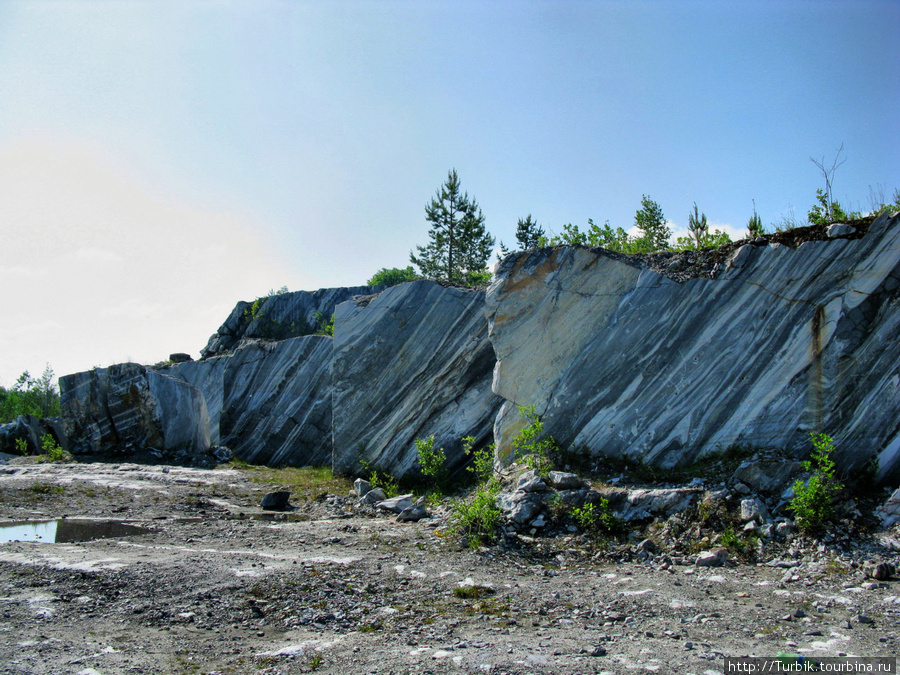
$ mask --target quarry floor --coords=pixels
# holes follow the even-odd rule
[[[900,581],[871,582],[845,561],[812,559],[793,569],[751,563],[709,569],[680,564],[666,569],[638,562],[615,564],[562,538],[541,549],[460,551],[433,520],[403,525],[390,518],[352,514],[323,495],[302,501],[288,514],[265,513],[255,505],[274,486],[254,479],[251,471],[229,468],[208,470],[131,464],[38,464],[15,461],[0,468],[0,521],[91,518],[120,520],[143,526],[148,532],[73,543],[7,542],[0,545],[0,673],[107,675],[122,673],[249,674],[342,673],[724,673],[724,656],[775,656],[779,651],[818,656],[897,656],[900,625]],[[480,588],[463,598],[456,587]]]

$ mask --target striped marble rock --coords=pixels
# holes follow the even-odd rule
[[[782,448],[806,455],[810,449],[810,433],[822,431],[836,438],[837,458],[845,467],[859,466],[878,456],[880,478],[898,477],[900,469],[900,214],[879,216],[862,238],[810,241],[793,248],[777,244],[738,247],[715,279],[693,279],[680,283],[598,249],[571,247],[544,248],[513,254],[501,262],[485,299],[490,335],[497,357],[493,390],[506,400],[494,426],[499,462],[508,459],[511,437],[524,425],[518,406],[535,405],[549,433],[566,448],[637,459],[663,466],[683,464],[733,444]]]

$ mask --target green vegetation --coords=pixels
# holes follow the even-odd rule
[[[651,253],[670,249],[669,242],[672,233],[666,222],[665,217],[660,206],[646,195],[642,195],[641,209],[636,212],[634,224],[641,232],[641,236],[630,236],[621,226],[614,230],[607,221],[601,226],[596,225],[592,219],[588,219],[588,229],[582,232],[578,226],[570,223],[563,226],[561,234],[548,238],[544,236],[539,236],[539,244],[543,246],[569,245],[599,247],[625,254]]]
[[[797,524],[803,531],[812,532],[819,530],[834,517],[834,499],[843,488],[842,483],[835,478],[835,464],[830,455],[834,450],[833,439],[823,433],[811,434],[811,440],[814,448],[809,460],[802,463],[803,469],[814,472],[807,481],[797,480],[793,486],[794,497],[792,498],[788,509],[794,513]]]
[[[886,213],[891,213],[900,211],[900,189],[895,189],[893,195],[893,202],[886,202],[884,194],[884,189],[880,185],[878,191],[874,190],[870,187],[870,193],[871,213],[876,216]]]
[[[276,468],[252,465],[238,459],[234,459],[224,466],[245,472],[250,480],[257,483],[278,486],[288,490],[295,494],[299,500],[311,501],[325,493],[340,495],[347,494],[352,487],[352,483],[344,477],[335,476],[330,467],[305,467],[301,468],[289,467]]]
[[[691,236],[685,237],[677,237],[675,249],[680,251],[710,247],[716,247],[732,242],[730,237],[727,233],[717,229],[710,233],[706,215],[698,212],[697,204],[695,202],[693,213],[689,213],[688,228]]]
[[[517,223],[516,238],[519,250],[526,250],[538,247],[545,235],[544,230],[532,219],[532,215],[528,214],[525,219],[519,219]]]
[[[821,189],[817,189],[816,194],[816,199],[817,203],[812,206],[807,217],[809,223],[813,225],[828,225],[835,222],[843,222],[860,217],[860,213],[846,213],[840,203],[835,200],[831,200],[828,194]]]
[[[416,439],[415,444],[418,450],[420,470],[423,476],[430,480],[432,484],[429,490],[430,494],[435,495],[436,498],[440,498],[446,485],[447,474],[446,465],[446,454],[443,448],[434,449],[435,436],[431,435],[425,439]]]
[[[553,468],[553,463],[549,454],[557,449],[556,443],[552,437],[544,437],[544,425],[533,404],[529,406],[520,406],[519,411],[530,423],[512,439],[511,444],[517,458],[522,460],[525,465],[542,476],[546,476]]]
[[[669,248],[669,240],[672,234],[671,229],[667,226],[665,217],[659,204],[646,195],[642,195],[641,208],[636,212],[634,224],[643,234],[642,238],[650,251],[666,250]]]
[[[72,461],[72,455],[64,450],[50,434],[44,434],[41,438],[41,443],[43,454],[38,457],[38,462],[65,462]]]
[[[501,516],[501,510],[497,502],[497,496],[500,490],[500,483],[493,479],[486,483],[478,484],[472,500],[458,500],[454,501],[450,515],[450,531],[454,534],[464,536],[467,540],[470,547],[475,547],[493,541]]]
[[[754,202],[753,214],[747,224],[748,232],[748,237],[753,238],[764,236],[765,230],[762,221],[755,208],[755,200]]]
[[[598,247],[625,254],[646,253],[651,252],[643,239],[630,236],[625,230],[620,227],[613,230],[607,221],[601,226],[596,225],[592,219],[588,219],[588,229],[583,232],[577,226],[570,223],[563,226],[563,233],[549,238],[541,237],[540,242],[541,246],[574,245]]]
[[[835,154],[835,158],[830,167],[826,167],[824,157],[820,160],[809,158],[823,174],[825,185],[824,189],[818,189],[816,195],[816,202],[808,213],[808,223],[815,225],[825,225],[840,221],[845,221],[861,214],[852,214],[848,215],[837,201],[833,199],[833,181],[836,170],[845,162],[847,158],[841,159],[841,155],[844,149],[842,144]]]
[[[450,532],[456,535],[465,536],[471,548],[493,540],[501,517],[501,510],[496,500],[501,486],[494,474],[493,465],[494,445],[489,445],[478,450],[473,450],[475,437],[469,436],[462,439],[465,455],[473,457],[473,463],[466,469],[475,475],[478,481],[473,497],[468,500],[458,499],[453,502],[450,515]]]
[[[362,471],[373,488],[381,488],[389,499],[400,494],[399,486],[396,479],[388,474],[380,471],[374,467],[367,461],[361,460]]]
[[[33,378],[27,370],[18,378],[15,384],[10,390],[0,386],[0,423],[6,423],[22,415],[32,415],[39,418],[53,417],[60,415],[60,399],[59,392],[54,382],[54,372],[48,364],[40,378]]]
[[[476,439],[472,436],[468,436],[462,439],[465,455],[474,457],[471,465],[467,467],[467,470],[475,475],[476,480],[480,483],[488,483],[493,477],[494,473],[493,462],[494,447],[493,443],[478,450],[472,450]]]
[[[37,482],[31,485],[30,489],[33,493],[43,495],[57,495],[62,494],[65,490],[64,486],[57,484]]]
[[[383,268],[378,271],[368,280],[367,285],[372,286],[385,286],[390,287],[402,283],[420,278],[415,272],[411,265],[403,269],[397,268]]]
[[[719,543],[728,550],[731,554],[747,559],[752,558],[756,553],[757,549],[758,535],[754,534],[750,534],[738,533],[733,526],[727,525],[722,533]]]
[[[315,333],[317,335],[324,335],[333,337],[334,333],[334,324],[335,316],[333,313],[330,317],[326,317],[322,312],[317,311],[314,315],[314,322],[316,326]]]
[[[22,438],[18,438],[14,440],[17,453],[22,456],[27,456],[29,453],[28,442]]]
[[[453,593],[455,597],[462,599],[476,599],[495,594],[494,588],[475,584],[455,587]]]
[[[428,245],[415,247],[419,254],[410,253],[410,262],[416,265],[424,278],[469,286],[476,286],[490,281],[490,273],[486,266],[494,245],[494,238],[484,229],[484,217],[476,200],[470,199],[467,193],[461,193],[457,170],[451,169],[446,180],[426,207],[426,220],[432,224],[429,233],[430,241]]]
[[[572,515],[579,527],[586,533],[608,536],[615,536],[621,534],[625,528],[624,522],[609,509],[609,500],[603,496],[598,504],[587,503],[572,510]]]

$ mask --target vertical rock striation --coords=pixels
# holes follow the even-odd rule
[[[278,466],[326,465],[331,461],[332,449],[331,371],[332,339],[326,336],[307,336],[271,343],[254,343],[243,346],[230,356],[224,370],[220,427],[221,442],[233,450],[238,457],[251,463]]]
[[[332,338],[325,336],[313,335],[277,341],[244,340],[237,349],[223,356],[166,366],[162,372],[196,386],[203,393],[209,412],[210,436],[214,443],[227,446],[242,460],[255,464],[303,466],[331,463],[332,445],[331,422],[331,370]]]
[[[435,447],[445,448],[449,470],[459,469],[465,462],[461,441],[464,436],[475,436],[477,448],[489,442],[493,419],[501,400],[491,392],[491,376],[495,356],[487,335],[487,325],[484,316],[484,291],[447,287],[425,280],[393,286],[367,302],[340,304],[336,310],[333,371],[334,470],[351,473],[359,470],[361,460],[398,477],[416,470],[417,451],[413,441],[435,435]]]
[[[189,361],[163,366],[157,369],[161,373],[170,377],[183,381],[199,389],[205,398],[209,422],[210,444],[215,445],[222,444],[220,433],[220,421],[223,405],[224,381],[225,371],[231,359],[231,354],[204,359],[200,361]]]
[[[485,300],[491,337],[497,356],[493,387],[506,401],[494,427],[500,458],[509,453],[509,439],[522,424],[516,406],[534,404],[544,419],[545,429],[565,447],[673,466],[735,443],[809,451],[809,432],[822,431],[835,437],[840,463],[849,468],[880,457],[880,478],[900,474],[900,273],[900,215],[878,217],[863,238],[805,242],[795,249],[779,244],[738,247],[716,278],[678,282],[600,249],[563,247],[538,249],[513,255],[501,262]]]

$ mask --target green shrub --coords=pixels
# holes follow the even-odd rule
[[[372,286],[377,286],[381,285],[390,287],[402,283],[420,278],[414,271],[412,265],[405,268],[383,268],[378,271],[368,280],[367,285]]]
[[[762,221],[755,208],[755,202],[753,213],[747,225],[750,238],[754,238],[764,236],[765,230]]]
[[[496,530],[499,524],[501,516],[501,510],[496,499],[500,489],[499,482],[492,480],[488,483],[479,485],[475,492],[474,497],[470,500],[456,500],[452,506],[449,520],[451,533],[464,536],[471,547],[476,547],[484,543],[489,543],[494,540]]]
[[[814,473],[807,481],[797,480],[793,486],[794,495],[788,508],[794,513],[797,524],[803,531],[817,531],[834,517],[834,499],[843,488],[843,484],[835,478],[835,464],[830,455],[834,450],[833,439],[823,433],[811,434],[813,451],[809,460],[802,463],[804,469]]]
[[[60,398],[58,389],[54,382],[54,372],[48,364],[39,378],[32,377],[28,371],[23,372],[12,388],[8,389],[0,386],[0,423],[5,423],[23,415],[33,415],[39,418],[53,417],[60,415]]]
[[[419,456],[419,462],[421,473],[427,478],[431,479],[433,485],[432,492],[440,494],[444,490],[446,479],[446,455],[443,448],[435,449],[434,446],[435,437],[432,435],[424,439],[416,439],[415,444],[417,448]]]
[[[528,426],[521,431],[512,439],[511,443],[516,457],[521,459],[526,466],[542,476],[546,476],[553,468],[553,463],[550,457],[550,453],[556,450],[556,445],[552,437],[544,437],[544,426],[533,404],[529,406],[520,406],[519,411],[529,422]]]
[[[50,434],[44,434],[41,438],[41,443],[43,454],[39,457],[39,461],[44,462],[60,462],[71,461],[72,456],[62,448]]]
[[[608,498],[602,497],[599,504],[587,503],[572,510],[572,515],[578,525],[584,532],[612,536],[620,534],[624,529],[624,522],[610,510]]]
[[[314,322],[316,326],[315,334],[319,335],[334,336],[334,325],[335,315],[333,314],[329,317],[318,311],[314,315]]]
[[[840,204],[836,200],[830,201],[828,193],[821,189],[817,189],[816,198],[818,203],[813,205],[808,213],[808,223],[815,225],[828,225],[834,222],[842,222],[852,218],[854,214],[848,215]]]
[[[474,474],[478,482],[482,483],[486,483],[492,479],[494,474],[493,458],[495,445],[491,444],[478,450],[472,450],[476,439],[472,436],[468,436],[462,439],[465,455],[474,457],[471,465],[467,467],[468,471]]]
[[[389,498],[395,497],[399,495],[399,487],[396,479],[388,474],[380,471],[372,466],[367,461],[363,460],[361,462],[363,472],[367,477],[372,488],[380,488],[384,490],[386,496]]]
[[[750,558],[755,555],[759,535],[738,533],[733,526],[729,525],[723,531],[720,541],[721,545],[727,549],[731,554],[745,558]]]
[[[20,455],[25,456],[29,455],[29,451],[28,444],[26,440],[21,438],[15,439],[15,444],[16,450]]]

